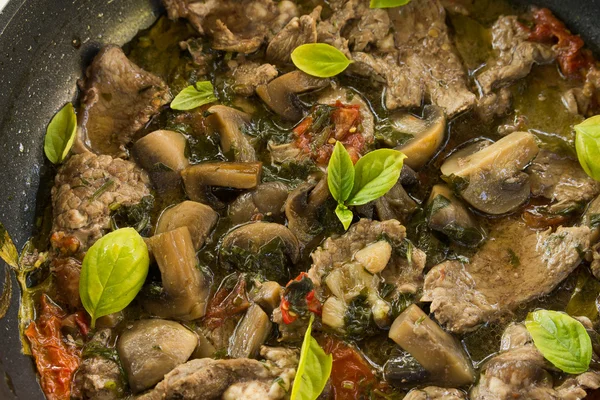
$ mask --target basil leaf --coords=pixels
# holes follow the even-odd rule
[[[84,258],[82,265],[79,288],[80,296],[84,307],[92,318],[92,327],[96,326],[95,321],[100,317],[123,310],[135,297],[142,287],[147,275],[149,266],[149,257],[147,247],[141,236],[132,228],[123,228],[112,232],[104,236],[91,246]]]
[[[564,313],[545,310],[539,310],[529,314],[525,322],[526,328],[531,335],[537,348],[546,359],[559,369],[570,374],[578,374],[588,371],[592,355],[592,345],[591,340],[583,325],[578,321]]]
[[[370,8],[391,8],[400,6],[404,6],[410,2],[410,0],[371,0],[370,3]]]
[[[72,103],[67,103],[52,119],[47,128],[44,143],[44,151],[48,159],[54,164],[59,164],[66,158],[75,140],[77,129],[77,119]]]
[[[344,71],[352,62],[338,49],[328,44],[322,43],[312,43],[299,46],[291,53],[291,58],[295,66],[302,71],[308,74],[316,77],[325,78],[332,77]]]
[[[179,110],[184,111],[193,109],[209,103],[217,101],[212,83],[208,81],[202,81],[195,84],[196,85],[191,85],[182,90],[172,101],[170,107],[175,110]]]
[[[301,350],[299,363],[291,394],[291,400],[315,400],[322,392],[329,378],[332,368],[332,355],[327,355],[311,334],[314,315],[311,315],[310,321],[303,342]]]
[[[328,186],[333,198],[339,202],[344,202],[350,196],[354,182],[354,165],[345,147],[338,141],[335,145],[334,150],[328,164],[327,177]]]
[[[367,154],[358,161],[355,166],[355,173],[353,190],[347,204],[355,206],[365,204],[382,196],[390,190],[398,181],[403,164],[403,160],[407,157],[402,152],[390,149],[378,149]]]
[[[338,205],[335,210],[336,215],[337,215],[339,220],[341,221],[343,225],[345,230],[347,230],[351,223],[353,219],[353,212],[347,208],[347,207],[342,204],[338,204]]]
[[[580,163],[585,172],[594,179],[600,181],[600,115],[590,118],[579,124],[574,126],[576,134],[575,142],[577,155]]]

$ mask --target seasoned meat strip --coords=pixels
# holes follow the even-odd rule
[[[86,73],[86,77],[82,84],[83,98],[79,117],[80,133],[80,139],[97,154],[107,154],[114,157],[126,154],[125,146],[130,142],[136,132],[145,125],[160,108],[171,100],[171,95],[165,82],[157,76],[145,71],[130,61],[119,46],[107,46],[97,55]],[[78,152],[84,151],[79,142]]]
[[[55,180],[55,185],[52,189],[53,221],[53,238],[72,237],[77,238],[80,251],[84,251],[103,235],[110,226],[110,207],[120,205],[126,206],[139,203],[143,197],[150,194],[150,184],[148,175],[132,162],[105,155],[98,156],[92,153],[85,153],[72,156],[59,170]],[[78,250],[72,247],[71,252]]]
[[[431,302],[431,310],[438,321],[451,331],[461,333],[473,330],[481,323],[497,320],[509,313],[521,304],[550,292],[574,270],[581,261],[581,255],[590,247],[590,231],[588,227],[559,227],[554,233],[550,229],[542,232],[531,230],[522,222],[508,219],[500,222],[490,232],[488,240],[467,264],[457,261],[447,261],[434,267],[425,277],[424,294],[420,301]]]

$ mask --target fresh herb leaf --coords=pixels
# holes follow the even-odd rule
[[[526,327],[533,339],[535,345],[542,355],[556,367],[564,372],[571,374],[578,374],[588,371],[592,355],[592,345],[591,340],[583,325],[578,321],[564,313],[546,310],[538,310],[529,314],[525,322]]]
[[[347,230],[352,222],[353,218],[353,212],[346,207],[346,206],[342,204],[338,204],[335,210],[335,212],[338,217],[338,218],[343,225],[345,230]]]
[[[575,142],[577,155],[580,163],[585,172],[594,179],[600,181],[600,115],[597,115],[586,120],[579,124],[574,126],[576,134]]]
[[[299,46],[291,53],[291,58],[295,66],[302,71],[310,75],[322,78],[332,77],[341,73],[352,63],[340,50],[328,44],[322,43],[312,43]]]
[[[92,195],[89,202],[93,202],[109,189],[111,186],[115,184],[115,182],[113,179],[109,179],[98,188]]]
[[[409,3],[412,0],[371,0],[370,3],[370,8],[391,8],[396,7],[403,6]]]
[[[9,266],[18,271],[19,255],[15,245],[13,241],[5,227],[0,222],[0,258],[6,262]]]
[[[390,190],[397,182],[400,176],[401,170],[403,165],[403,161],[406,157],[402,152],[390,149],[378,149],[367,154],[358,161],[355,166],[355,178],[351,196],[348,200],[348,204],[353,206],[365,204],[382,196]]]
[[[345,149],[345,147],[338,141],[335,145],[332,155],[329,161],[327,172],[328,173],[327,178],[328,186],[333,198],[340,203],[342,203],[348,199],[352,191],[355,175],[354,166],[349,154]]]
[[[47,158],[54,164],[59,164],[66,158],[75,140],[77,129],[77,119],[72,103],[67,103],[52,119],[46,130],[44,145],[44,150]]]
[[[314,315],[311,315],[310,321],[306,331],[301,350],[299,363],[291,394],[291,400],[316,400],[323,390],[329,378],[332,368],[332,355],[327,355],[311,334]]]
[[[215,95],[212,83],[208,81],[202,81],[195,84],[196,85],[191,85],[182,90],[173,100],[170,105],[172,109],[184,111],[193,109],[218,100]]]
[[[83,305],[92,318],[92,327],[94,327],[96,320],[100,317],[123,310],[135,297],[142,287],[147,275],[149,266],[149,258],[147,246],[140,235],[132,228],[124,228],[112,232],[99,239],[87,252],[82,264],[79,291]]]

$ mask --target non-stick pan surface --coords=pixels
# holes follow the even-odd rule
[[[20,247],[24,244],[33,231],[40,178],[50,166],[44,160],[42,147],[44,131],[48,121],[61,106],[75,97],[77,80],[101,43],[123,44],[130,40],[138,30],[148,27],[162,11],[158,0],[11,0],[0,16],[0,219]],[[44,398],[37,382],[31,358],[21,355],[17,323],[18,296],[14,295],[8,316],[0,321],[0,400],[35,400]],[[600,48],[600,0],[517,0],[522,4],[535,4],[551,8],[573,31],[581,34],[588,46],[597,53]],[[48,188],[42,188],[42,198],[49,196]],[[15,280],[12,287],[18,287]]]

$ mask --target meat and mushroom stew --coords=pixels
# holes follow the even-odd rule
[[[53,169],[50,203],[39,211],[38,232],[19,254],[5,229],[0,226],[0,255],[15,273],[22,290],[20,324],[24,353],[32,355],[47,399],[378,399],[437,400],[582,399],[600,386],[600,323],[597,301],[600,291],[600,116],[600,66],[579,36],[571,33],[547,8],[517,8],[498,0],[163,0],[167,14],[125,46],[107,45],[99,51],[80,82],[80,98],[62,108],[48,125],[44,148]],[[5,314],[11,284],[8,273],[0,309]]]

